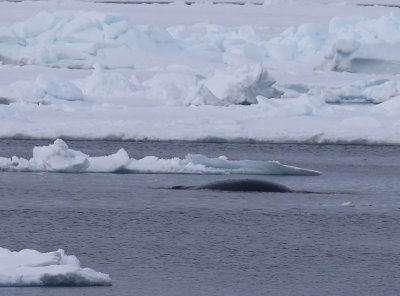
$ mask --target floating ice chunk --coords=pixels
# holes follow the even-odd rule
[[[29,171],[31,170],[29,162],[29,160],[23,158],[19,158],[15,156],[14,156],[10,158],[0,157],[0,165],[1,171]]]
[[[131,161],[127,152],[122,148],[114,154],[106,156],[92,157],[88,158],[90,163],[87,169],[88,172],[122,172],[127,171],[127,167]]]
[[[102,172],[113,173],[164,173],[207,174],[249,174],[282,175],[319,175],[320,173],[316,171],[281,164],[275,161],[234,160],[230,160],[223,156],[216,158],[211,158],[201,155],[193,155],[189,154],[184,158],[161,159],[154,156],[148,156],[141,159],[131,159],[125,150],[121,149],[116,153],[108,156],[96,157],[91,157],[81,152],[70,149],[64,141],[57,139],[54,143],[48,146],[34,147],[33,156],[30,160],[16,157],[8,158],[0,158],[0,170],[7,171],[36,171],[59,172],[90,173],[98,173]]]
[[[109,275],[95,271],[89,268],[81,268],[79,259],[72,255],[66,255],[63,249],[58,250],[54,252],[45,253],[41,253],[35,250],[25,249],[18,252],[13,252],[4,248],[0,248],[0,286],[14,286],[18,287],[29,286],[111,286],[111,280]]]
[[[296,167],[284,165],[276,161],[233,160],[229,160],[224,155],[217,158],[209,158],[203,155],[193,155],[189,154],[183,159],[176,158],[166,159],[161,159],[154,156],[150,156],[137,160],[132,160],[127,169],[133,172],[140,173],[166,173],[189,174],[238,174],[261,175],[319,175],[320,173],[316,171],[298,168]]]
[[[138,160],[132,160],[127,169],[133,172],[158,173],[171,173],[208,174],[243,174],[266,175],[319,175],[321,172],[284,165],[276,161],[233,160],[229,160],[224,155],[217,158],[211,158],[201,155],[193,155],[189,154],[183,159],[176,158],[168,159],[161,159],[151,156]]]
[[[270,161],[238,160],[229,160],[226,156],[221,156],[217,158],[208,158],[202,155],[191,155],[189,154],[186,158],[187,160],[195,165],[203,165],[210,168],[218,170],[225,170],[231,173],[246,174],[264,174],[267,172],[272,175],[319,175],[319,172],[287,165],[283,165],[277,161]]]
[[[349,201],[347,202],[343,202],[341,205],[341,206],[346,207],[354,207],[355,206],[353,202]]]
[[[66,143],[60,139],[57,139],[54,143],[48,146],[34,147],[33,150],[33,156],[30,160],[13,156],[11,159],[9,158],[0,157],[0,162],[1,170],[6,171],[37,171],[60,172],[85,172],[89,166],[89,161],[87,156],[81,152],[69,149]]]
[[[157,157],[153,156],[147,156],[143,158],[137,160],[133,158],[127,168],[130,172],[137,173],[166,173],[189,174],[205,174],[209,173],[213,174],[222,174],[225,172],[221,170],[213,170],[213,168],[209,169],[205,165],[201,164],[195,164],[191,162],[186,159],[181,159],[176,157],[169,159],[161,159]]]
[[[36,147],[33,148],[33,158],[29,161],[32,168],[37,171],[67,172],[81,172],[86,171],[89,166],[89,161],[87,156],[81,152],[69,149],[66,143],[60,139],[56,139],[54,143],[48,146]]]

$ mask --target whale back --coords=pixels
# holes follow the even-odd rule
[[[199,186],[198,189],[218,190],[223,191],[261,192],[292,192],[291,189],[283,185],[274,182],[268,181],[256,180],[250,179],[240,180],[236,180],[226,180],[213,182],[202,186]]]

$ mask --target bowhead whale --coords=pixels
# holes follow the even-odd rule
[[[278,183],[267,181],[252,179],[231,179],[227,180],[218,181],[210,183],[200,186],[173,186],[172,189],[180,190],[181,189],[196,189],[200,190],[203,189],[225,191],[252,192],[282,192],[280,193],[289,192],[295,192],[287,187]]]

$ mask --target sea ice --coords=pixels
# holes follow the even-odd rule
[[[81,101],[88,97],[121,97],[125,99],[125,103],[135,102],[134,98],[142,102],[135,105],[159,105],[172,106],[209,105],[222,106],[240,104],[252,104],[257,103],[257,96],[269,97],[280,97],[281,92],[274,88],[275,80],[270,77],[267,70],[260,64],[223,66],[216,69],[205,70],[204,73],[183,65],[171,65],[165,69],[155,70],[152,76],[141,83],[134,75],[129,78],[120,73],[105,69],[99,64],[95,64],[91,75],[83,79],[73,81],[63,80],[42,75],[33,81],[17,81],[9,85],[0,88],[0,96],[13,101],[11,102],[52,103],[66,101]]]
[[[81,268],[79,259],[72,255],[66,255],[62,249],[53,252],[41,253],[35,250],[25,249],[18,252],[13,252],[4,248],[0,248],[0,287],[13,287],[36,286],[111,286],[111,280],[109,275],[95,271],[89,268]]]
[[[369,103],[378,104],[389,100],[400,95],[400,89],[399,82],[397,81],[385,79],[369,79],[371,80],[357,81],[350,84],[339,87],[311,88],[307,93],[309,94],[317,92],[319,97],[329,103]]]
[[[26,65],[43,65],[51,67],[63,67],[75,69],[85,69],[92,68],[94,64],[101,63],[109,68],[143,68],[177,63],[182,60],[193,63],[194,57],[202,59],[200,63],[212,64],[216,62],[223,63],[225,58],[230,59],[242,59],[246,61],[259,62],[265,55],[263,45],[266,41],[250,26],[245,26],[238,28],[232,28],[208,24],[198,24],[191,26],[171,26],[166,28],[144,25],[135,25],[124,15],[93,12],[73,12],[61,11],[55,13],[41,12],[25,21],[6,27],[0,28],[0,60],[3,64]]]
[[[217,106],[226,105],[234,105],[238,104],[245,105],[257,103],[257,96],[272,97],[280,97],[281,93],[273,87],[275,80],[270,77],[266,69],[260,64],[252,64],[244,65],[234,65],[216,68],[203,74],[191,68],[178,65],[169,66],[165,71],[161,71],[157,73],[151,78],[143,82],[145,92],[141,94],[151,100],[157,98],[167,105],[213,105]]]
[[[326,54],[324,59],[320,66],[317,67],[318,69],[335,71],[340,72],[344,71],[354,73],[379,74],[390,74],[394,75],[400,73],[400,60],[398,56],[398,52],[400,48],[400,42],[393,44],[384,43],[374,44],[363,44],[355,41],[339,40],[333,45],[331,50]]]
[[[138,47],[136,43],[140,44],[139,48],[147,45],[151,47],[153,43],[147,36],[131,26],[129,21],[124,16],[109,15],[93,12],[61,12],[53,14],[46,12],[42,12],[28,20],[0,30],[0,39],[3,46],[0,50],[0,60],[4,63],[14,63],[18,65],[35,64],[73,68],[91,68],[93,64],[100,61],[106,64],[108,56],[108,49],[115,47],[117,51],[131,44],[134,48]],[[125,67],[133,66],[131,58],[126,54]]]
[[[330,22],[328,28],[319,24],[304,24],[296,28],[294,27],[289,28],[277,37],[271,39],[265,45],[271,58],[282,60],[291,60],[314,61],[320,59],[320,65],[315,65],[318,69],[338,71],[347,71],[357,73],[380,74],[396,74],[400,73],[400,61],[397,54],[400,47],[400,18],[394,14],[391,14],[378,17],[367,18],[363,17],[334,17]]]
[[[360,6],[356,0],[349,0],[345,2],[300,0],[271,0],[262,5],[216,5],[206,4],[136,5],[131,10],[125,5],[65,1],[62,5],[39,1],[19,3],[0,2],[3,17],[0,21],[0,138],[55,138],[91,139],[220,141],[292,143],[400,143],[399,120],[399,69],[400,19],[393,8],[377,6],[371,7]],[[58,160],[53,164],[18,158],[1,159],[3,169],[86,171],[128,171],[133,160],[125,161],[122,152],[118,152],[108,168],[104,160],[86,156],[73,163]],[[175,170],[182,170],[183,164],[179,163]]]
[[[36,103],[38,102],[51,101],[55,99],[67,101],[78,101],[83,100],[83,94],[80,88],[79,88],[71,82],[62,80],[55,77],[50,77],[43,75],[39,75],[36,80],[32,81],[24,80],[26,81],[17,81],[9,85],[0,88],[0,92],[1,96],[9,99],[15,101]]]
[[[183,159],[177,158],[163,159],[153,156],[148,156],[141,159],[137,159],[129,158],[128,153],[124,149],[120,149],[117,153],[107,156],[97,157],[91,157],[79,151],[69,149],[66,143],[62,139],[57,139],[54,143],[47,146],[34,147],[33,152],[33,157],[29,160],[22,158],[15,157],[9,158],[0,157],[0,170],[7,171],[35,171],[58,172],[83,173],[116,173],[120,172],[129,173],[167,173],[190,174],[249,174],[272,175],[319,175],[321,172],[285,165],[275,161],[235,160],[230,160],[223,156],[216,158],[211,158],[201,155],[193,155],[189,154]]]

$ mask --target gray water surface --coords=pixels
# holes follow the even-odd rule
[[[108,142],[104,141],[68,141],[69,146],[94,156],[110,154],[122,147],[135,159],[152,154],[161,157],[182,157],[188,153],[200,153],[210,157],[224,155],[234,159],[278,160],[284,163],[322,171],[323,175],[315,177],[285,176],[250,176],[135,174],[0,173],[1,188],[0,193],[0,246],[14,250],[32,248],[44,252],[62,248],[78,257],[84,266],[110,274],[114,286],[101,288],[1,288],[0,295],[34,295],[124,295],[228,295],[400,295],[399,267],[400,263],[400,146],[333,146],[245,144]],[[285,193],[233,193],[196,190],[182,191],[159,189],[177,185],[194,186],[217,180],[248,177],[276,181],[294,189],[320,192],[315,194]],[[0,140],[0,156],[9,157],[13,155],[30,158],[33,146],[50,144],[46,141]]]

